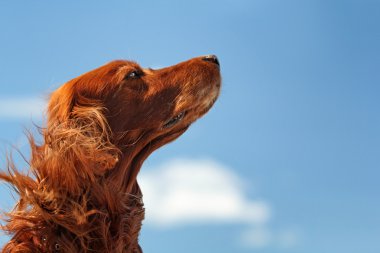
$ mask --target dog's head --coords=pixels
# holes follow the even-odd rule
[[[92,107],[97,104],[104,108],[104,112],[112,131],[116,133],[146,129],[153,130],[157,133],[166,133],[186,127],[206,112],[213,104],[218,96],[221,82],[218,59],[214,56],[199,57],[170,67],[155,70],[142,68],[137,63],[123,60],[114,61],[80,76],[70,81],[53,93],[49,105],[49,122],[65,121],[72,117],[77,117],[77,108]]]
[[[175,139],[186,131],[189,125],[208,111],[214,103],[219,94],[221,82],[219,62],[216,56],[210,55],[209,56],[197,57],[170,67],[155,70],[140,67],[137,63],[126,61],[114,61],[80,76],[68,82],[53,93],[48,106],[48,128],[52,129],[66,122],[76,122],[84,133],[86,126],[90,124],[90,132],[97,130],[113,145],[111,149],[115,148],[121,152],[117,155],[113,154],[100,162],[101,166],[100,171],[113,168],[121,160],[119,156],[127,157],[120,165],[126,174],[121,177],[120,172],[116,173],[118,178],[123,178],[128,181],[130,177],[134,179],[141,164],[150,153],[159,147]],[[95,143],[101,146],[108,146],[103,144]],[[92,133],[86,133],[91,136],[96,134]]]

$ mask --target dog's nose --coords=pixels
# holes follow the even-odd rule
[[[213,62],[214,63],[218,65],[219,66],[220,66],[219,61],[216,55],[206,55],[208,56],[204,56],[202,59],[202,60],[207,61]]]

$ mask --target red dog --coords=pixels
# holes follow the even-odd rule
[[[55,252],[80,253],[84,252],[107,253],[137,253],[142,251],[138,243],[138,237],[144,215],[142,196],[136,177],[145,159],[156,149],[180,136],[196,120],[209,110],[219,95],[221,80],[218,60],[215,55],[195,58],[170,67],[157,70],[144,69],[134,62],[126,61],[114,61],[69,81],[52,94],[48,106],[48,123],[43,131],[44,143],[38,146],[30,136],[32,154],[30,164],[31,176],[19,173],[12,163],[8,164],[10,173],[0,173],[0,178],[11,184],[17,191],[20,198],[14,210],[8,214],[7,223],[1,228],[14,237],[3,248],[2,253],[28,252],[35,253]]]

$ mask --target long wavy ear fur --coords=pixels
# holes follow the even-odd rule
[[[118,161],[119,151],[111,142],[111,132],[104,114],[105,110],[101,102],[92,98],[88,98],[79,95],[76,91],[75,82],[71,81],[64,85],[52,94],[48,107],[48,122],[47,127],[44,132],[45,145],[38,148],[32,139],[31,143],[33,151],[32,167],[36,168],[41,176],[41,177],[50,182],[53,189],[69,190],[73,193],[80,194],[86,183],[93,183],[97,176],[102,175],[108,170],[114,168]]]

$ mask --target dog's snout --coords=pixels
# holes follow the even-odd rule
[[[202,60],[212,62],[218,65],[219,66],[220,66],[219,61],[216,55],[206,55],[208,56],[204,56],[202,59]]]

